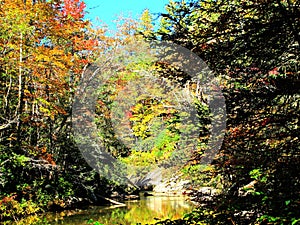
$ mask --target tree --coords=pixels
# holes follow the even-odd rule
[[[1,105],[0,116],[0,169],[1,173],[0,196],[16,193],[15,200],[20,201],[22,199],[35,201],[45,207],[54,195],[58,195],[61,199],[83,188],[77,184],[78,180],[72,179],[75,173],[78,177],[81,171],[87,172],[91,170],[86,164],[82,163],[83,168],[75,168],[74,164],[82,159],[72,139],[71,126],[71,120],[72,104],[74,92],[85,66],[93,60],[92,52],[98,45],[98,40],[94,38],[88,21],[84,20],[85,4],[80,0],[68,1],[37,1],[5,0],[0,3],[1,24],[0,39],[0,78],[1,92],[0,99]],[[63,175],[63,171],[68,171],[69,175]],[[95,176],[95,180],[100,179]],[[57,189],[53,190],[56,185]]]
[[[236,223],[245,223],[240,216],[234,216],[235,210],[254,210],[253,220],[257,219],[263,222],[272,221],[293,221],[297,216],[299,196],[299,145],[297,141],[299,134],[299,119],[295,116],[299,114],[299,71],[299,4],[295,1],[181,1],[171,2],[167,7],[168,13],[162,14],[161,27],[156,34],[159,39],[172,41],[190,49],[204,59],[220,78],[227,105],[227,134],[215,166],[217,174],[222,174],[224,181],[224,197],[217,206],[220,213],[219,221],[228,213],[228,218]],[[252,194],[242,197],[239,191],[253,180],[258,182],[251,188]],[[260,213],[265,216],[254,218]],[[245,204],[245,199],[248,199],[249,204]]]

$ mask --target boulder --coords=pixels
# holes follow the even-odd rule
[[[153,191],[157,193],[167,193],[178,194],[182,194],[187,191],[186,190],[187,186],[191,183],[190,182],[189,180],[177,180],[177,181],[173,179],[174,180],[170,180],[160,183],[154,187]]]

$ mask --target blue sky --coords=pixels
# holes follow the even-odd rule
[[[117,19],[118,15],[122,14],[127,18],[130,14],[132,18],[138,18],[144,9],[149,9],[151,13],[157,13],[164,12],[164,6],[170,1],[168,0],[111,0],[83,0],[86,4],[86,9],[89,13],[85,17],[89,19],[94,22],[96,17],[97,17],[102,21],[108,25],[111,30],[115,28],[113,21]]]

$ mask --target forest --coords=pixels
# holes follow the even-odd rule
[[[124,196],[135,195],[144,190],[153,189],[160,181],[152,171],[157,167],[164,171],[163,178],[169,180],[180,176],[189,181],[189,186],[185,188],[197,206],[179,219],[160,220],[155,223],[160,225],[209,224],[241,225],[256,224],[293,225],[300,224],[300,66],[300,3],[295,0],[171,0],[165,7],[166,11],[154,16],[145,9],[138,20],[120,17],[117,31],[112,32],[104,25],[94,25],[84,17],[88,10],[83,0],[0,0],[0,157],[0,224],[52,224],[42,217],[45,212],[58,212],[68,209],[79,209],[92,205],[118,204],[124,201]],[[205,186],[216,193],[205,196],[199,190]],[[103,224],[91,219],[90,224]],[[197,60],[202,65],[194,64],[193,60]]]

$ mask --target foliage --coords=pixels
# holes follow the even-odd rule
[[[22,217],[34,214],[41,211],[41,207],[40,209],[34,202],[23,199],[19,202],[14,199],[18,196],[16,195],[11,195],[3,198],[0,202],[0,220],[3,221],[11,218],[15,220],[17,220],[21,218]]]
[[[45,210],[59,210],[86,202],[100,202],[95,193],[97,191],[103,194],[111,190],[103,191],[101,190],[111,185],[94,172],[83,159],[75,144],[71,130],[71,117],[74,92],[77,86],[85,67],[96,59],[94,54],[101,49],[99,40],[103,37],[103,29],[94,30],[90,28],[90,23],[84,19],[85,9],[85,3],[79,0],[32,1],[12,0],[5,0],[0,3],[1,26],[0,37],[0,125],[0,198],[4,201],[9,200],[7,204],[1,203],[1,220],[17,220],[21,217]]]
[[[225,139],[221,150],[214,162],[215,166],[214,176],[222,176],[222,181],[224,188],[223,199],[212,207],[208,207],[215,216],[213,224],[230,223],[240,223],[242,216],[237,212],[248,211],[254,211],[248,224],[259,218],[262,224],[267,222],[277,224],[295,221],[298,216],[299,208],[299,124],[299,87],[299,7],[297,1],[220,1],[173,1],[168,4],[166,13],[161,14],[161,27],[155,34],[158,39],[169,40],[186,47],[201,57],[217,74],[221,80],[220,84],[226,97],[227,113],[227,130]],[[241,196],[240,191],[249,184],[254,184],[246,196]],[[245,204],[246,198],[249,204]],[[225,219],[230,217],[232,221]]]
[[[92,220],[94,219],[89,219],[87,222],[87,224],[98,225],[105,225],[97,221]]]
[[[247,1],[241,0],[171,1],[166,7],[167,13],[162,13],[160,27],[155,32],[150,13],[146,10],[142,15],[140,24],[132,20],[124,20],[118,33],[111,37],[105,36],[105,28],[92,29],[88,21],[84,20],[85,4],[79,0],[31,1],[5,0],[0,2],[0,124],[0,220],[18,220],[24,216],[34,214],[45,209],[64,209],[81,201],[85,202],[100,203],[99,195],[108,195],[114,190],[122,189],[99,175],[89,167],[80,154],[71,131],[71,117],[74,92],[88,64],[103,58],[110,53],[117,53],[114,60],[125,62],[126,66],[119,67],[98,92],[99,96],[96,107],[96,123],[99,136],[114,157],[121,157],[123,161],[141,166],[151,165],[169,158],[176,149],[182,146],[188,148],[187,142],[180,142],[181,134],[192,134],[197,128],[199,141],[193,160],[183,169],[184,173],[200,186],[207,185],[224,189],[221,196],[180,220],[161,222],[157,224],[297,224],[299,220],[300,199],[299,142],[299,26],[300,20],[299,3],[294,0],[287,1],[271,0],[266,1],[254,0]],[[173,103],[161,86],[150,80],[141,79],[140,73],[148,71],[156,82],[160,77],[185,89],[195,96],[199,86],[185,72],[173,67],[154,61],[149,52],[140,53],[145,47],[144,38],[172,41],[189,49],[198,55],[215,71],[226,99],[227,115],[227,130],[221,150],[211,166],[203,167],[198,164],[206,150],[210,129],[211,116],[206,97],[194,98],[198,119],[193,126],[180,125],[182,114],[171,107]],[[143,83],[148,94],[142,93],[137,83]],[[128,96],[127,102],[118,101],[123,95]],[[128,102],[131,108],[124,111],[122,107]],[[115,122],[123,125],[113,127]]]

